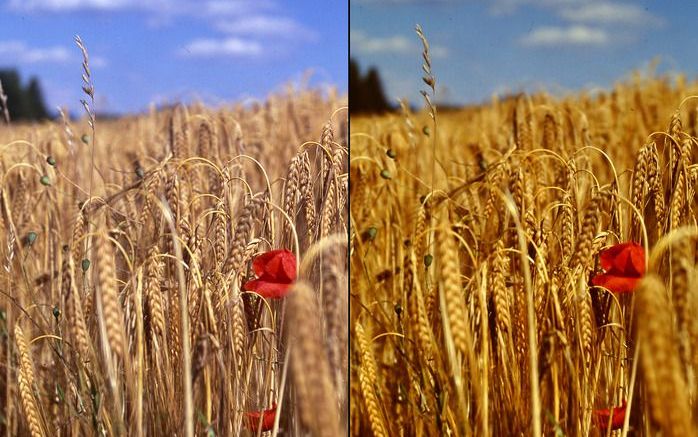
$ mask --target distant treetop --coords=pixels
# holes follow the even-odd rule
[[[51,118],[45,106],[43,94],[40,83],[36,77],[31,77],[27,85],[23,86],[19,73],[15,70],[9,69],[4,70],[0,70],[0,81],[3,91],[7,98],[7,103],[10,119],[14,121],[27,120],[41,120]]]
[[[361,74],[360,68],[357,62],[353,58],[350,62],[349,91],[349,104],[350,112],[354,114],[361,113],[379,113],[388,111],[392,109],[386,98],[378,71],[373,67],[369,69],[365,76]]]

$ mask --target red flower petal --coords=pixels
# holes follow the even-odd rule
[[[284,283],[270,282],[264,279],[257,279],[255,280],[250,280],[244,284],[243,289],[249,291],[254,291],[266,299],[270,299],[282,298],[286,296],[290,289],[290,283]]]
[[[257,276],[262,276],[266,271],[266,266],[270,261],[272,259],[276,256],[276,251],[270,251],[261,254],[256,257],[255,258],[252,265],[254,271]]]
[[[612,413],[610,409],[606,409],[594,410],[595,421],[602,431],[606,431],[610,423],[612,430],[617,430],[622,428],[625,419],[627,402],[623,401],[622,405],[614,408]]]
[[[628,276],[641,276],[644,272],[644,250],[635,246],[628,246],[618,254],[613,261],[613,266],[606,271],[621,274]]]
[[[639,275],[644,274],[645,268],[645,256],[643,246],[633,242],[619,243],[599,253],[600,261],[602,268],[606,271],[614,270],[618,272],[633,273]]]
[[[263,411],[255,412],[247,412],[245,413],[247,420],[247,427],[252,431],[257,431],[260,426],[260,420],[261,422],[261,431],[269,431],[273,430],[275,420],[276,412],[276,404],[273,404],[272,408]]]
[[[295,256],[290,252],[285,250],[283,251],[278,251],[273,258],[269,261],[265,267],[265,275],[266,275],[280,282],[293,282],[296,278],[296,263]]]
[[[614,266],[615,260],[618,256],[630,243],[624,243],[620,244],[617,244],[601,251],[599,254],[600,263],[603,270],[607,271],[611,270]]]
[[[629,248],[630,256],[628,268],[628,271],[633,271],[639,276],[643,276],[645,273],[645,254],[644,249],[642,246],[634,244]]]
[[[296,278],[296,259],[293,253],[284,249],[279,249],[263,253],[256,257],[253,263],[253,269],[258,277],[266,276],[270,279],[276,280],[279,282],[293,282]]]
[[[645,274],[645,257],[644,248],[639,244],[632,242],[617,244],[600,252],[599,256],[601,265],[605,273],[596,275],[592,279],[592,285],[601,286],[613,292],[624,293],[633,291],[638,281]]]
[[[279,249],[263,253],[257,256],[253,262],[253,268],[258,278],[250,281],[244,284],[243,289],[249,291],[254,291],[266,298],[282,298],[288,293],[290,286],[295,280],[297,275],[296,268],[296,258],[292,252],[284,249]]]
[[[614,293],[627,293],[632,292],[641,278],[637,277],[625,277],[608,274],[598,274],[593,277],[591,281],[593,285],[603,287]]]

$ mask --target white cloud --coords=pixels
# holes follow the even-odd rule
[[[29,47],[26,43],[19,41],[6,41],[0,43],[0,58],[7,59],[12,59],[14,62],[27,64],[40,63],[64,63],[70,60],[70,53],[66,48],[57,46],[44,48],[39,48]]]
[[[640,6],[633,4],[628,4],[605,2],[590,2],[574,7],[569,7],[563,8],[560,12],[561,17],[572,22],[580,22],[601,24],[620,23],[618,24],[639,25],[655,23],[659,20],[654,17]]]
[[[83,10],[102,10],[109,11],[132,10],[142,10],[160,16],[174,15],[189,16],[205,16],[214,17],[242,15],[256,11],[272,8],[274,4],[269,0],[138,0],[9,0],[10,9],[32,12],[65,12]]]
[[[430,50],[432,57],[437,58],[445,58],[449,55],[449,51],[446,47],[434,45],[430,47]]]
[[[263,52],[262,46],[259,42],[232,37],[223,39],[199,39],[191,42],[180,50],[180,55],[187,57],[202,57],[206,58],[227,57],[253,57],[261,55]]]
[[[660,25],[664,22],[662,18],[655,16],[637,4],[617,2],[613,0],[489,0],[489,10],[493,15],[511,14],[524,7],[533,7],[544,10],[548,10],[561,19],[570,23],[585,23],[597,25],[620,24],[631,26]]]
[[[610,38],[606,31],[601,29],[578,25],[566,27],[541,27],[534,30],[520,39],[521,44],[528,46],[546,46],[550,47],[561,46],[597,46],[607,44]]]
[[[361,31],[353,30],[350,33],[350,45],[351,51],[360,54],[368,55],[385,54],[385,53],[392,54],[410,55],[419,56],[422,50],[421,45],[416,41],[412,41],[405,37],[397,35],[390,37],[371,37]],[[431,55],[435,58],[443,58],[448,56],[448,48],[437,45],[430,45],[430,49]]]
[[[377,37],[371,37],[360,31],[350,31],[350,46],[352,50],[362,54],[373,54],[389,52],[396,53],[409,53],[414,49],[414,45],[406,38],[402,36],[396,36],[383,38]]]
[[[10,0],[10,7],[14,9],[32,11],[38,10],[55,11],[64,11],[84,9],[99,9],[110,10],[121,9],[138,5],[134,0]]]
[[[490,0],[489,11],[496,15],[511,14],[517,11],[520,7],[527,6],[532,6],[545,9],[558,9],[562,7],[567,7],[582,3],[581,0]]]
[[[103,68],[108,67],[109,63],[107,59],[101,56],[90,56],[89,60],[90,66],[90,67],[95,68]]]
[[[364,4],[386,4],[395,5],[418,4],[437,4],[458,3],[459,0],[352,0],[352,4],[354,2]]]
[[[262,9],[272,9],[274,5],[272,1],[266,0],[251,1],[249,0],[209,0],[202,3],[204,12],[210,15],[218,16],[223,15],[231,16],[232,15],[238,15],[238,16]]]
[[[198,20],[210,27],[210,33],[192,41],[176,53],[184,57],[253,56],[262,55],[266,47],[283,48],[279,43],[285,41],[306,43],[318,41],[318,33],[290,17],[279,12],[280,8],[276,0],[9,0],[10,10],[32,13],[68,13],[78,11],[97,11],[118,12],[133,11],[142,12],[146,23],[152,28],[178,24],[182,21]],[[94,66],[106,64],[98,60]]]
[[[268,36],[294,36],[306,39],[315,39],[318,35],[313,31],[306,28],[292,18],[278,16],[256,15],[241,17],[233,21],[219,22],[217,26],[219,30],[227,33],[234,34]]]

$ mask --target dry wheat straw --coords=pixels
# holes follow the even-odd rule
[[[69,120],[64,110],[60,121],[35,124],[15,123],[0,132],[0,144],[11,145],[2,149],[0,236],[4,246],[0,329],[13,333],[0,353],[2,364],[2,433],[8,435],[246,435],[245,412],[277,403],[279,433],[342,436],[349,406],[347,389],[347,265],[344,246],[331,237],[308,279],[312,308],[306,299],[296,311],[288,298],[264,301],[243,291],[244,284],[256,275],[251,265],[255,256],[272,249],[293,249],[302,264],[313,242],[323,235],[347,232],[348,152],[345,112],[345,97],[306,88],[273,94],[264,104],[231,105],[215,110],[199,104],[160,108],[135,116],[99,120],[97,130],[92,75],[85,45],[77,38],[83,61],[83,119]],[[294,164],[298,174],[281,183]],[[311,146],[322,130],[322,148]],[[294,365],[280,357],[299,356]],[[292,236],[299,235],[299,248],[293,244]],[[342,136],[331,130],[339,124]]]
[[[16,324],[14,331],[15,340],[19,356],[18,382],[19,388],[19,392],[27,422],[32,437],[37,437],[45,435],[42,430],[40,413],[34,393],[35,379],[33,364],[28,345],[22,329],[19,324]]]
[[[637,298],[636,307],[637,319],[644,322],[637,325],[637,337],[640,344],[640,366],[653,420],[665,436],[685,436],[691,434],[692,426],[688,400],[681,368],[670,306],[664,284],[655,274],[650,274],[642,280],[636,292]]]
[[[322,346],[323,342],[320,315],[320,309],[313,291],[307,283],[300,282],[293,286],[288,304],[288,324],[287,331],[291,337],[291,372],[296,390],[296,395],[301,421],[312,435],[332,437],[341,435],[339,420],[338,404],[332,381],[332,376],[325,350]]]
[[[360,366],[358,371],[361,390],[368,415],[368,420],[375,437],[383,437],[388,435],[387,433],[379,403],[380,391],[377,378],[377,369],[371,346],[368,340],[361,324],[357,323],[355,327],[357,350],[359,357]]]
[[[440,266],[440,277],[444,279],[440,291],[444,298],[445,306],[442,310],[445,318],[448,322],[452,340],[457,351],[466,356],[469,350],[470,338],[468,320],[466,313],[464,295],[460,277],[457,246],[453,236],[446,229],[439,233],[437,238],[438,258]]]
[[[124,327],[124,317],[122,307],[119,301],[119,293],[114,264],[113,246],[109,238],[105,235],[101,235],[96,241],[95,256],[96,254],[97,284],[97,292],[102,303],[105,327],[107,336],[104,340],[108,341],[111,352],[118,358],[124,358],[126,342]]]

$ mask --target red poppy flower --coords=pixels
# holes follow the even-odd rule
[[[256,292],[265,298],[283,298],[287,293],[290,286],[296,279],[296,258],[292,252],[284,249],[266,252],[256,257],[253,263],[253,269],[258,279],[250,280],[244,284],[244,290]]]
[[[621,429],[625,420],[626,410],[626,401],[623,401],[621,406],[615,407],[612,410],[608,409],[604,409],[594,410],[594,419],[599,428],[603,431],[607,431],[610,421],[611,430],[616,430]]]
[[[613,292],[620,293],[625,293],[632,292],[635,287],[645,273],[645,257],[644,248],[639,244],[632,242],[628,242],[613,246],[600,252],[599,256],[601,265],[605,272],[594,276],[591,281],[594,286],[601,286]]]
[[[261,421],[261,431],[269,431],[273,430],[275,420],[276,412],[276,403],[273,403],[272,408],[263,411],[251,412],[246,412],[245,414],[247,421],[247,428],[250,430],[255,432],[259,430]]]

